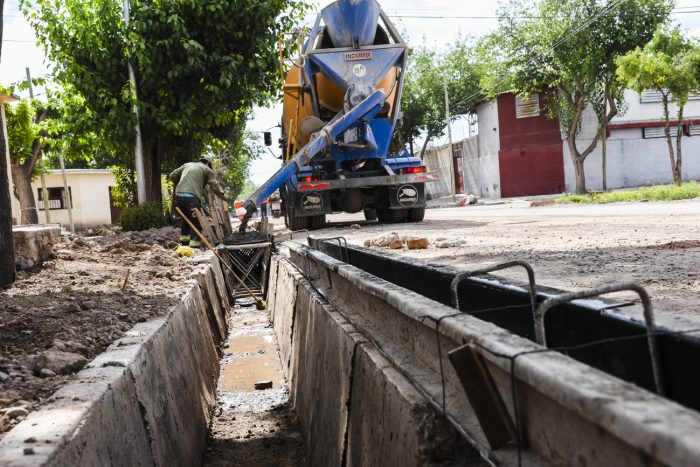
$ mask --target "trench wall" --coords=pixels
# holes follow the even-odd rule
[[[311,465],[430,465],[457,462],[461,465],[482,465],[477,451],[466,443],[414,385],[337,309],[322,297],[286,258],[276,255],[272,260],[268,301],[284,367],[288,376],[291,395],[307,446],[307,455]]]
[[[5,436],[0,443],[0,466],[49,466],[146,465],[189,466],[200,465],[215,399],[216,384],[219,373],[219,358],[218,347],[226,333],[225,315],[229,302],[224,276],[216,258],[204,255],[201,268],[189,278],[190,288],[180,302],[162,318],[138,324],[91,362],[70,383],[54,393],[45,407],[32,413]]]

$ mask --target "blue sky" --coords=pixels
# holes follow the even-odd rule
[[[428,1],[412,0],[379,0],[382,7],[403,30],[407,31],[409,44],[419,44],[424,41],[430,46],[441,49],[454,40],[459,33],[466,35],[481,36],[493,30],[497,24],[495,17],[499,0],[432,0]],[[18,0],[5,0],[4,23],[4,35],[0,68],[0,83],[5,84],[18,81],[25,76],[25,67],[30,67],[33,76],[41,76],[48,73],[48,65],[40,48],[36,46],[33,32],[18,10]],[[700,0],[677,0],[675,19],[693,34],[700,37]],[[249,124],[249,129],[256,131],[262,131],[278,123],[280,119],[281,111],[280,105],[265,109],[255,109],[253,120]],[[269,153],[254,162],[251,168],[251,177],[257,184],[265,181],[279,166],[279,160],[274,158]],[[454,139],[460,139],[466,132],[466,125],[457,122],[453,129]],[[323,1],[320,6],[325,6],[330,1]],[[684,11],[693,11],[699,13],[680,13]],[[315,15],[311,15],[307,20],[312,21]],[[427,15],[440,18],[425,18]],[[457,18],[465,15],[472,18]],[[278,134],[272,134],[276,141]],[[436,144],[444,144],[440,139]],[[37,93],[43,93],[40,88]],[[276,147],[272,151],[279,151]]]

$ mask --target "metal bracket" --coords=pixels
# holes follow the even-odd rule
[[[455,276],[451,283],[452,302],[454,307],[459,310],[458,286],[464,279],[475,276],[518,266],[522,267],[526,270],[528,277],[530,298],[533,317],[535,316],[537,297],[536,283],[534,270],[528,262],[520,260],[516,260],[470,271],[462,272]]]
[[[583,291],[562,294],[548,299],[541,303],[535,312],[535,335],[538,343],[547,347],[545,323],[545,315],[552,308],[577,299],[592,298],[609,293],[623,291],[632,291],[638,294],[642,303],[646,325],[646,331],[653,376],[657,393],[662,396],[665,392],[658,346],[658,342],[652,304],[649,296],[644,288],[634,283],[616,283],[597,288]]]
[[[339,248],[341,251],[341,258],[344,258],[345,263],[349,263],[349,259],[348,244],[346,238],[342,236],[332,237],[320,238],[316,239],[316,245],[318,245],[320,241],[327,241],[334,240],[338,242]]]
[[[304,258],[304,262],[303,271],[304,277],[310,281],[316,280],[320,278],[320,272],[316,271],[316,275],[312,276],[312,272],[310,264],[308,257],[308,250],[304,250],[303,256]]]
[[[469,343],[448,353],[449,359],[458,376],[464,390],[490,446],[493,450],[509,444],[515,444],[519,441],[517,431],[490,372],[485,362],[474,344]]]
[[[292,231],[290,233],[290,241],[293,241],[295,232],[296,233],[300,233],[305,232],[307,233],[307,238],[310,233],[308,229],[302,229],[298,230]]]

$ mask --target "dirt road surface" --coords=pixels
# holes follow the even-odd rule
[[[466,269],[517,259],[525,260],[533,264],[539,284],[569,290],[578,290],[621,281],[633,281],[648,289],[658,313],[681,315],[700,323],[700,200],[654,203],[648,202],[599,205],[554,205],[530,208],[530,201],[518,199],[499,203],[426,210],[425,221],[420,223],[380,224],[365,222],[362,213],[327,216],[331,223],[327,228],[311,233],[318,236],[345,236],[351,244],[361,245],[392,231],[404,238],[426,237],[430,244],[426,250],[389,249],[385,247],[380,249],[437,263],[454,265]],[[522,271],[498,272],[498,276],[524,281]],[[618,298],[635,298],[628,294],[617,294]],[[276,219],[277,228],[285,227]]]

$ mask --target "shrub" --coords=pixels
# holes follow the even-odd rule
[[[158,202],[149,202],[140,205],[123,208],[120,217],[119,223],[123,230],[128,231],[139,231],[151,228],[157,228],[172,224],[173,219],[171,215],[163,210],[163,206]]]

